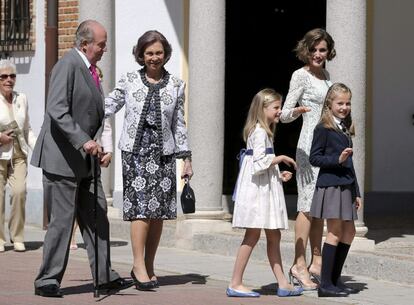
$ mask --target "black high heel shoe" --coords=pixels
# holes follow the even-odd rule
[[[159,288],[160,285],[158,280],[156,276],[154,275],[156,274],[152,274],[152,275],[148,277],[150,278],[152,283],[154,284],[155,288]],[[154,278],[156,279],[151,279]]]
[[[153,281],[143,282],[138,281],[138,280],[135,275],[132,269],[131,271],[131,277],[133,280],[137,290],[146,291],[151,290],[155,288],[157,288],[156,287]]]

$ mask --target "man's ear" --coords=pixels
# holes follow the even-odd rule
[[[84,53],[86,53],[87,49],[87,43],[86,41],[82,41],[80,46],[80,50]]]

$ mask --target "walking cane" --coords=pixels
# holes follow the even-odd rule
[[[93,177],[94,181],[94,216],[95,220],[94,225],[94,233],[95,233],[94,237],[95,259],[95,275],[94,296],[95,298],[99,298],[99,291],[98,287],[99,283],[98,260],[98,224],[97,226],[98,218],[97,212],[98,210],[98,174],[99,160],[98,155],[94,156],[93,157],[93,161],[94,173]]]

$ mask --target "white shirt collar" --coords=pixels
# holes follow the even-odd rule
[[[335,123],[339,126],[340,126],[341,120],[335,116],[333,116]]]
[[[82,53],[79,49],[75,48],[75,49],[81,57],[83,61],[88,69],[89,71],[89,69],[91,65],[91,64],[87,58],[84,53]]]

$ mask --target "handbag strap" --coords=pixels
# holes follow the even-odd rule
[[[184,175],[184,183],[188,185],[189,187],[190,185],[190,179],[187,174],[185,177]]]

